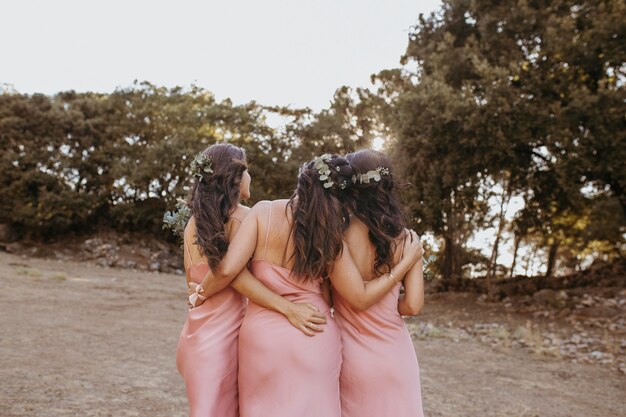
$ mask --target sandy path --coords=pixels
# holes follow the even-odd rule
[[[22,258],[0,252],[0,416],[186,416],[187,408],[183,384],[176,370],[174,356],[178,335],[186,314],[184,282],[181,276],[102,268],[93,265]],[[473,340],[456,342],[446,338],[431,338],[415,342],[422,373],[423,400],[428,417],[483,416],[521,417],[540,416],[591,416],[606,417],[626,415],[626,379],[615,371],[596,365],[575,364],[553,359],[543,359],[519,349],[497,350]],[[427,309],[421,320],[431,320]]]

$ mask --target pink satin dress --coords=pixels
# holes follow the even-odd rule
[[[330,308],[322,296],[321,277],[303,282],[290,277],[290,270],[263,259],[253,259],[250,264],[251,273],[271,290],[293,302],[310,303],[316,305],[329,319],[322,332],[310,338],[296,328],[282,315],[262,307],[250,301],[240,330],[239,341],[239,377],[240,417],[341,417],[339,385],[339,375],[341,367],[341,342],[338,328],[330,313]]]
[[[238,335],[245,311],[245,298],[229,286],[210,297],[201,305],[190,310],[179,339],[176,355],[177,367],[185,382],[191,417],[239,417],[238,378]],[[193,264],[189,269],[190,277],[197,285],[201,283],[209,268],[207,262]]]
[[[341,332],[343,348],[343,359],[340,380],[342,411],[342,417],[423,417],[419,365],[410,335],[397,308],[401,284],[398,284],[378,302],[365,311],[360,311],[353,308],[334,290],[334,298],[335,318]]]

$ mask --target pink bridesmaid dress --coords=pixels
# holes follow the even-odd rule
[[[240,330],[239,341],[239,373],[240,417],[341,417],[339,386],[339,375],[341,367],[341,341],[337,326],[330,314],[330,308],[322,296],[321,277],[306,281],[297,281],[290,277],[290,270],[263,259],[252,259],[250,266],[251,272],[271,290],[293,302],[312,303],[327,315],[328,321],[323,331],[310,338],[291,325],[283,315],[264,308],[250,301]]]
[[[185,382],[191,417],[239,417],[238,400],[238,336],[245,310],[245,298],[230,287],[226,288],[210,297],[200,306],[190,310],[179,339],[176,356],[177,367]],[[190,278],[199,285],[210,268],[206,262],[192,264],[189,270]]]
[[[401,284],[398,284],[378,302],[365,311],[360,311],[353,308],[334,290],[335,319],[340,329],[343,346],[343,360],[340,378],[342,417],[423,417],[419,367],[411,337],[397,308]]]

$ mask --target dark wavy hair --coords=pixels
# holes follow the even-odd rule
[[[204,150],[203,154],[212,158],[212,173],[202,172],[201,180],[196,178],[190,193],[189,202],[191,213],[195,218],[197,239],[194,243],[198,246],[200,253],[207,258],[209,266],[213,269],[217,267],[228,250],[228,243],[225,232],[225,227],[231,212],[238,205],[240,190],[240,185],[243,173],[247,170],[246,155],[243,149],[230,144],[220,143],[211,146]]]
[[[406,218],[399,200],[394,191],[394,184],[392,168],[389,158],[381,152],[366,149],[347,154],[346,158],[352,167],[355,175],[361,175],[380,167],[389,169],[389,174],[380,176],[380,181],[372,180],[368,183],[356,181],[350,189],[349,205],[354,215],[369,228],[369,238],[376,250],[375,269],[379,275],[391,271],[393,258],[397,245],[396,240],[406,226]]]
[[[332,266],[336,257],[341,254],[343,233],[347,225],[348,215],[344,202],[344,197],[349,189],[341,187],[349,186],[353,173],[350,165],[345,158],[335,155],[330,155],[326,163],[330,170],[329,178],[334,184],[329,188],[324,188],[324,183],[329,181],[320,179],[320,174],[315,166],[316,159],[301,166],[296,189],[286,207],[291,208],[293,215],[292,234],[295,248],[292,257],[294,261],[291,271],[292,276],[300,277],[306,280],[327,275],[328,268]]]

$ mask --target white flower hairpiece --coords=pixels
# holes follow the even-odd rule
[[[333,186],[334,182],[330,178],[331,171],[327,163],[332,161],[332,157],[328,153],[323,155],[315,158],[315,168],[318,170],[319,178],[323,183],[324,188],[329,188]]]
[[[369,171],[364,174],[358,175],[353,175],[352,182],[355,183],[358,181],[362,184],[363,183],[369,184],[372,180],[377,182],[380,181],[382,176],[391,174],[389,168],[379,166],[374,170]]]
[[[198,153],[194,158],[190,164],[190,169],[193,177],[198,177],[201,182],[204,173],[209,173],[209,174],[213,173],[212,166],[212,158],[202,153]]]

